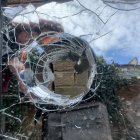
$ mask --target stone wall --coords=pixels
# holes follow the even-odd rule
[[[55,91],[56,93],[60,93],[65,95],[69,95],[73,96],[77,95],[83,91],[84,91],[85,88],[88,80],[88,72],[89,74],[88,70],[80,74],[77,74],[75,70],[74,69],[75,62],[69,61],[71,60],[67,60],[65,61],[58,61],[55,63],[53,63],[53,67],[55,78],[54,84],[55,86]]]

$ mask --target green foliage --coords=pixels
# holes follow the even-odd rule
[[[28,58],[30,61],[30,66],[31,68],[35,73],[36,65],[39,59],[39,55],[37,49],[35,48],[31,50],[33,51],[28,54]]]
[[[15,76],[10,74],[12,73],[8,70],[6,68],[4,72],[3,70],[3,75],[11,75],[11,78],[9,84],[8,91],[7,93],[3,93],[2,99],[3,103],[2,105],[2,109],[7,108],[5,111],[6,114],[9,114],[7,115],[5,115],[5,131],[9,133],[11,133],[19,130],[20,128],[20,124],[19,120],[15,119],[14,118],[14,117],[22,119],[23,118],[22,115],[23,117],[23,112],[21,112],[21,105],[17,104],[19,103],[19,97],[18,82]]]
[[[8,94],[14,95],[18,95],[19,91],[18,90],[18,82],[15,76],[13,75],[11,80],[10,81],[8,90]]]
[[[119,76],[119,70],[114,64],[108,65],[103,58],[104,57],[99,57],[97,60],[97,71],[98,73],[96,82],[100,83],[100,85],[97,90],[94,99],[95,101],[99,101],[106,105],[109,115],[111,121],[116,122],[120,121],[121,114],[120,113],[121,108],[121,104],[118,97],[117,92],[121,87],[126,87],[128,83],[126,79],[121,79],[123,78]]]
[[[106,63],[105,59],[101,56],[97,58],[97,61],[98,65],[105,65]]]

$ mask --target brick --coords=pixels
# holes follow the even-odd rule
[[[61,86],[59,85],[64,86],[69,86],[67,85],[71,86],[74,85],[74,73],[72,72],[54,72],[55,77],[55,81],[54,82],[55,86]]]
[[[57,61],[53,63],[53,67],[54,71],[74,71],[74,68],[75,62],[73,62],[69,60],[64,60],[66,61]]]
[[[71,95],[69,96],[73,97],[80,94],[84,91],[85,88],[84,87],[76,86],[58,86],[60,87],[55,87],[55,92],[63,95]]]
[[[88,71],[86,71],[80,74],[75,74],[75,85],[81,86],[85,86],[87,84],[88,78]]]

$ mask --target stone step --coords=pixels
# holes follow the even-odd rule
[[[99,103],[92,103],[88,104],[80,105],[75,108],[71,108],[71,109],[59,112],[51,113],[48,114],[48,121],[46,127],[46,135],[43,140],[112,140],[112,138],[109,124],[108,115],[106,108],[103,104]]]

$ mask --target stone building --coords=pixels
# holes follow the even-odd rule
[[[120,76],[121,76],[127,79],[135,78],[140,79],[140,65],[139,65],[137,57],[133,58],[128,64],[118,65],[117,66],[120,70]]]

